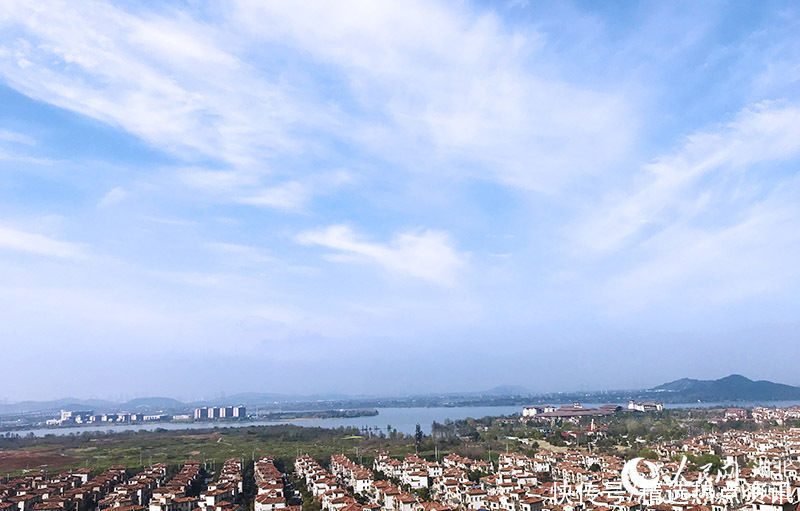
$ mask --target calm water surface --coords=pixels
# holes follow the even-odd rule
[[[292,424],[300,426],[334,428],[345,426],[377,428],[385,432],[388,425],[404,434],[413,434],[418,423],[426,434],[430,432],[432,422],[436,421],[442,423],[447,419],[456,420],[470,417],[475,418],[516,414],[521,413],[522,406],[486,406],[482,407],[440,407],[418,408],[378,408],[379,415],[366,417],[319,419],[296,419],[273,421],[256,421],[225,423],[164,423],[121,425],[95,425],[60,428],[44,428],[12,431],[24,437],[31,433],[39,437],[50,434],[61,436],[86,432],[113,432],[163,429],[176,430],[243,427],[261,425]],[[784,407],[800,405],[800,401],[785,401],[781,402],[693,403],[665,404],[666,408],[748,407],[755,406],[777,406]],[[596,407],[604,403],[582,403],[586,407]]]

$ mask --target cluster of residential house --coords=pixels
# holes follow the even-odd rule
[[[747,508],[757,511],[795,510],[800,496],[800,428],[785,430],[757,431],[730,431],[693,437],[682,442],[665,443],[655,446],[655,450],[664,458],[672,461],[656,462],[659,472],[680,474],[672,484],[659,484],[658,489],[666,502],[679,501],[687,495],[717,511],[726,509]],[[685,454],[699,455],[706,454],[718,454],[723,462],[722,473],[710,477],[702,472],[682,471],[678,459]]]
[[[303,480],[310,493],[321,502],[323,511],[380,511],[380,506],[374,505],[363,505],[358,502],[353,493],[347,486],[345,474],[338,478],[332,473],[325,469],[311,457],[307,455],[301,455],[295,461],[295,472],[298,477]],[[333,470],[340,470],[343,457],[334,456],[331,460],[331,467],[338,467]],[[360,475],[365,471],[359,470]]]
[[[237,503],[243,490],[242,463],[241,459],[232,459],[225,462],[216,480],[206,484],[204,472],[198,460],[188,460],[173,478],[167,477],[168,467],[162,463],[154,464],[128,478],[125,466],[114,466],[92,478],[90,469],[74,470],[47,477],[43,471],[10,480],[0,484],[0,510],[5,511],[241,511]]]
[[[747,409],[741,408],[729,408],[725,410],[723,415],[709,419],[709,422],[716,424],[721,422],[736,421],[742,421],[753,420],[749,414]]]
[[[243,490],[243,463],[241,459],[237,458],[233,458],[225,461],[216,479],[207,485],[206,489],[201,492],[199,498],[197,511],[241,511],[239,503]],[[181,509],[176,511],[186,511]]]
[[[756,407],[752,410],[752,417],[757,422],[766,422],[773,421],[781,425],[787,420],[793,419],[796,420],[800,419],[800,407],[778,408]]]
[[[143,511],[148,504],[153,492],[167,481],[167,464],[157,463],[138,473],[117,485],[103,499],[98,502],[97,511],[100,511],[113,508],[113,511]]]
[[[157,488],[153,489],[146,504],[150,511],[192,511],[198,507],[198,499],[194,496],[198,488],[203,482],[203,476],[201,472],[201,464],[199,460],[187,460],[176,475]]]
[[[800,407],[776,408],[778,407],[755,407],[751,410],[740,408],[728,408],[723,411],[722,414],[708,419],[711,424],[718,424],[733,421],[743,421],[760,423],[773,422],[779,425],[783,425],[789,420],[800,420]]]
[[[509,506],[516,511],[540,511],[534,500],[527,501],[523,494],[514,494],[513,499],[505,490],[511,490],[511,481],[503,478],[506,470],[498,471],[492,463],[451,454],[444,457],[441,462],[425,461],[415,455],[407,455],[401,463],[392,462],[385,454],[376,457],[373,469],[409,488],[427,488],[430,502],[419,501],[411,511],[433,508],[438,510],[449,509],[500,509],[501,504]],[[523,479],[529,477],[531,482],[537,482],[534,474],[526,474]],[[482,479],[475,481],[474,474],[483,475]],[[409,484],[410,480],[416,483],[413,487]]]
[[[395,459],[382,452],[374,460],[372,469],[384,477],[376,480],[372,471],[341,454],[332,456],[329,471],[325,469],[309,456],[300,456],[294,464],[299,477],[303,478],[312,494],[321,501],[323,511],[450,511],[466,506],[467,496],[455,503],[448,502],[444,499],[424,499],[420,496],[424,490],[430,495],[438,488],[434,483],[442,483],[442,488],[448,487],[451,480],[468,490],[474,486],[466,476],[468,470],[486,470],[492,465],[486,462],[449,455],[443,463],[425,460],[411,453],[402,460]],[[445,495],[443,488],[441,496]]]
[[[289,506],[286,491],[286,477],[275,465],[273,456],[267,456],[260,459],[254,466],[254,477],[257,490],[254,503],[254,511],[275,511],[279,510],[290,511],[299,511],[299,506]]]
[[[240,503],[243,490],[243,464],[241,459],[233,458],[225,461],[217,476],[213,481],[206,483],[204,471],[199,460],[188,460],[177,474],[165,484],[153,491],[149,504],[149,511],[241,511]]]
[[[125,466],[113,466],[92,478],[90,469],[79,469],[48,476],[43,472],[32,473],[0,483],[0,511],[100,511],[111,508],[115,511],[143,511],[152,490],[161,484],[166,476],[166,465],[156,464],[129,478]]]
[[[501,454],[495,464],[450,454],[439,462],[426,460],[412,454],[400,460],[381,453],[376,457],[371,471],[343,455],[332,456],[329,471],[307,455],[299,457],[295,464],[298,476],[304,479],[312,494],[321,501],[324,511],[442,511],[455,510],[522,511],[796,511],[800,497],[800,433],[799,429],[749,432],[735,431],[698,436],[682,442],[667,442],[653,446],[660,459],[630,461],[618,456],[601,455],[583,451],[540,451],[535,457],[509,452]],[[716,472],[710,465],[697,467],[688,460],[704,454],[717,454],[722,461],[722,468]]]

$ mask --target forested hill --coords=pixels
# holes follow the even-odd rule
[[[668,401],[676,402],[715,401],[759,401],[800,400],[800,387],[776,383],[764,380],[755,381],[740,375],[731,375],[717,380],[701,380],[685,378],[666,383],[650,389],[652,394],[668,397]]]

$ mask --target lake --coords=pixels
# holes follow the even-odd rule
[[[290,419],[273,421],[259,420],[236,422],[163,423],[116,425],[92,425],[58,428],[41,428],[13,431],[12,433],[25,436],[31,433],[40,437],[48,434],[59,435],[79,434],[83,432],[113,432],[164,429],[169,430],[223,428],[286,424],[310,427],[336,428],[342,426],[378,428],[386,432],[387,425],[405,434],[413,434],[418,423],[426,434],[430,432],[432,421],[443,422],[447,419],[455,420],[470,417],[476,418],[521,413],[521,406],[487,406],[485,407],[441,407],[419,408],[377,408],[379,414],[375,416],[321,419]]]
[[[476,418],[505,415],[520,414],[523,406],[479,406],[475,407],[459,407],[377,408],[379,414],[374,416],[322,419],[294,419],[271,421],[177,423],[165,423],[114,425],[93,425],[59,428],[42,428],[12,431],[23,437],[32,433],[38,437],[50,434],[59,436],[89,432],[115,432],[163,429],[174,430],[242,427],[264,425],[293,424],[299,426],[333,428],[344,426],[377,428],[386,432],[387,425],[405,434],[413,434],[417,423],[427,435],[434,421],[442,423],[447,419],[456,420],[469,417]],[[779,406],[784,407],[800,405],[800,401],[773,402],[724,402],[664,404],[666,408],[701,408],[724,407]],[[599,406],[605,403],[582,403],[587,408]]]

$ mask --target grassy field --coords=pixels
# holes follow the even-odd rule
[[[109,434],[88,434],[60,437],[53,436],[41,438],[0,439],[0,474],[18,474],[30,470],[44,469],[51,472],[72,468],[88,467],[100,472],[112,465],[121,464],[135,471],[156,461],[178,466],[188,459],[197,459],[206,463],[210,470],[221,466],[225,459],[239,457],[247,460],[271,454],[290,470],[298,453],[307,453],[324,462],[333,454],[344,453],[354,458],[358,454],[364,464],[369,464],[377,451],[385,450],[395,457],[416,451],[412,437],[382,438],[364,438],[351,429],[304,428],[295,426],[256,426],[250,427],[201,430],[138,432],[124,432]]]

